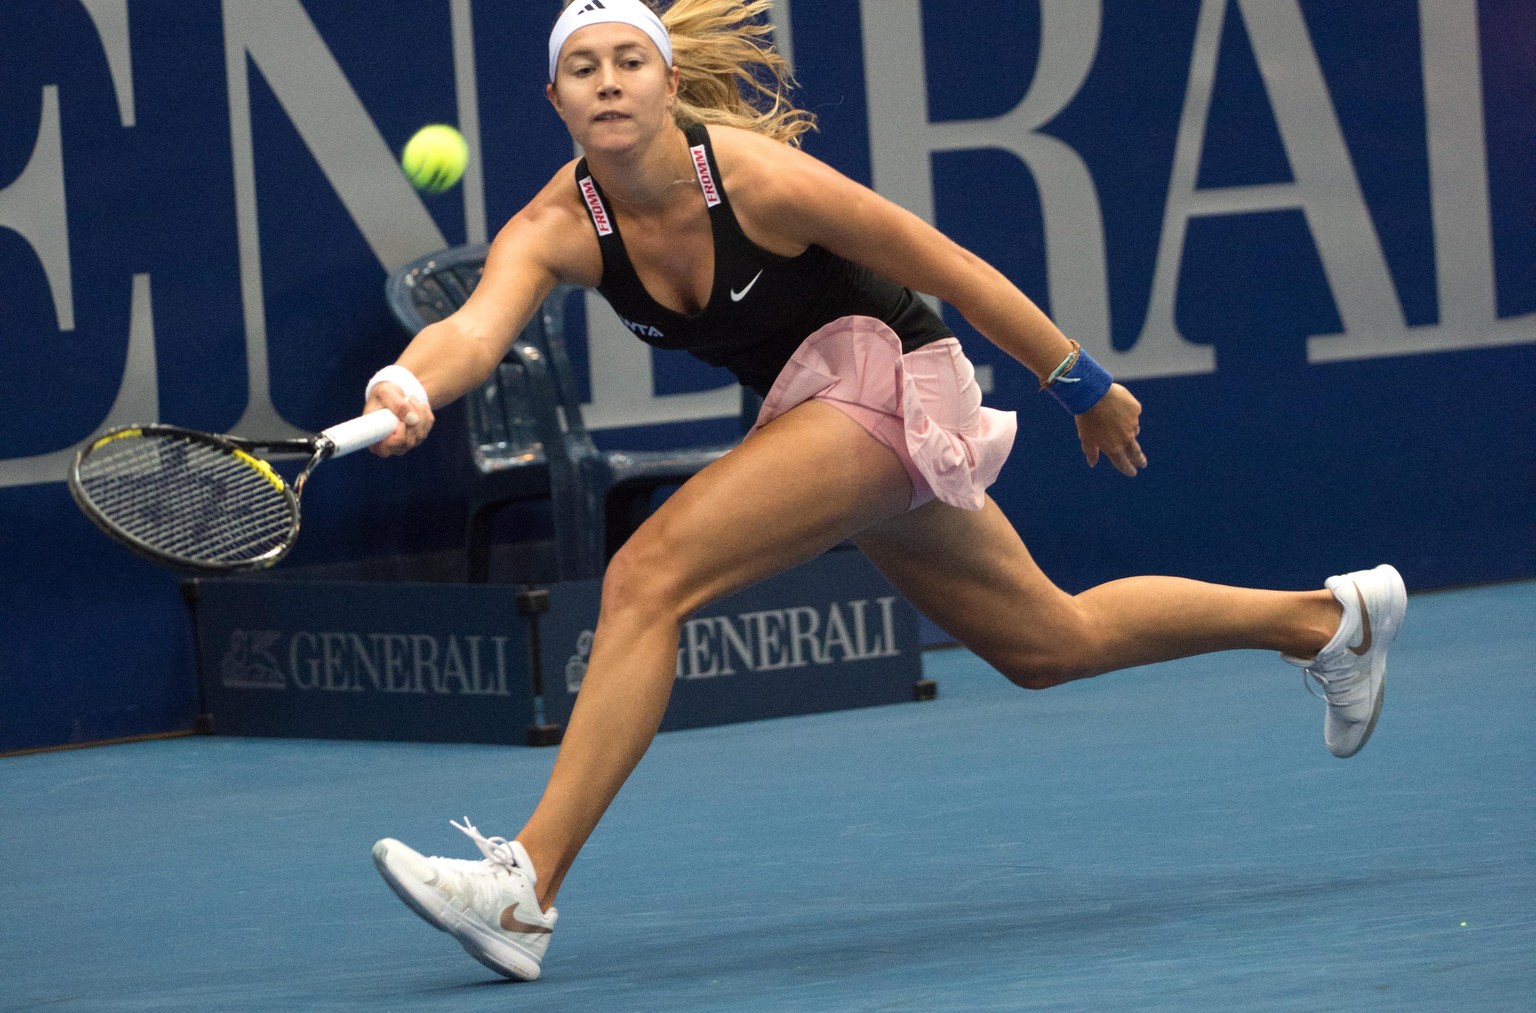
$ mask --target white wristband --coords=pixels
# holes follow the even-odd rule
[[[404,392],[408,399],[414,400],[426,405],[430,404],[428,395],[424,387],[415,375],[405,367],[396,364],[386,366],[375,373],[368,383],[365,392],[365,400],[371,397],[376,387],[381,383],[387,382],[395,384]]]

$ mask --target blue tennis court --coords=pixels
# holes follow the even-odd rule
[[[488,834],[514,832],[539,793],[555,754],[530,748],[194,738],[14,757],[0,762],[3,1009],[116,1010],[1043,1010],[1172,1009],[1531,1010],[1536,988],[1536,706],[1535,582],[1414,596],[1393,660],[1382,727],[1361,756],[1341,763],[1321,746],[1321,706],[1304,694],[1295,670],[1262,653],[1239,653],[1171,663],[1032,694],[1013,689],[963,650],[927,654],[938,701],[663,734],[580,859],[561,896],[562,919],[539,983],[504,983],[407,911],[378,878],[367,855],[374,838],[393,834],[428,852],[476,857],[448,819],[468,815]]]

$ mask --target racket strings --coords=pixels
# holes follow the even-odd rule
[[[171,434],[145,434],[139,437],[117,439],[98,448],[80,464],[80,486],[97,510],[124,533],[159,552],[198,562],[239,563],[257,559],[280,548],[292,535],[296,519],[294,504],[275,478],[262,471],[259,462],[201,441]]]

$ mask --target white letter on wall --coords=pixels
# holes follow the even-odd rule
[[[64,181],[59,94],[56,84],[43,87],[39,128],[29,160],[19,176],[0,191],[0,228],[10,229],[26,240],[38,257],[49,285],[59,329],[71,332],[75,327],[72,278]]]
[[[297,431],[279,416],[271,400],[254,155],[247,59],[259,69],[374,254],[387,271],[447,245],[446,239],[397,165],[396,160],[299,0],[224,0],[225,32],[233,159],[248,366],[249,402],[236,428],[276,434]]]
[[[1402,335],[1406,327],[1382,251],[1304,22],[1295,0],[1238,0],[1295,181],[1290,183],[1197,190],[1196,181],[1204,144],[1227,0],[1205,0],[1201,9],[1185,104],[1180,126],[1151,301],[1145,326],[1148,331],[1176,332],[1175,304],[1188,221],[1195,217],[1299,209],[1304,213],[1347,335]],[[1320,359],[1335,337],[1311,339],[1309,357]]]
[[[929,122],[920,0],[861,0],[874,182],[876,190],[932,223],[935,217],[930,154],[941,151],[1000,149],[1017,156],[1031,171],[1038,187],[1043,217],[1050,305],[1054,321],[1121,377],[1209,371],[1210,351],[1184,343],[1172,332],[1144,334],[1135,349],[1121,354],[1111,348],[1108,284],[1103,219],[1095,183],[1081,155],[1061,141],[1039,131],[1074,99],[1097,59],[1103,14],[1098,0],[1041,0],[1041,42],[1038,68],[1026,94],[1011,111],[994,118],[936,123]]]
[[[0,191],[0,228],[11,229],[28,241],[38,256],[49,285],[60,331],[76,329],[63,162],[59,93],[56,85],[44,87],[39,130],[30,159],[17,179]],[[150,276],[136,273],[132,280],[128,346],[118,391],[99,429],[156,420],[159,411]],[[126,0],[87,0],[86,4],[107,55],[122,122],[126,128],[135,124],[131,63],[129,57]],[[61,481],[76,449],[71,446],[58,451],[0,462],[0,488]]]

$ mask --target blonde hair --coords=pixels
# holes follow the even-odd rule
[[[815,129],[815,115],[793,105],[787,94],[796,86],[789,65],[767,40],[773,28],[762,16],[773,6],[770,0],[675,0],[659,15],[670,36],[681,81],[674,117],[681,127],[696,123],[733,126],[748,129],[786,143],[797,144],[801,135]]]

